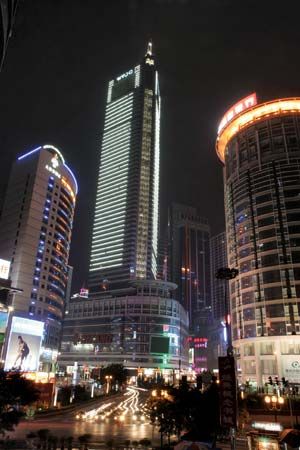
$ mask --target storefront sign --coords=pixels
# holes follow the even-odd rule
[[[233,356],[228,356],[224,357],[218,357],[219,367],[220,391],[221,425],[226,428],[236,428],[237,416],[237,396],[236,385],[235,366],[235,362]]]
[[[259,430],[272,431],[277,431],[279,432],[283,430],[283,426],[279,423],[271,422],[254,422],[251,424],[252,428]]]

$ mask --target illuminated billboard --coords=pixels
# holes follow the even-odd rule
[[[7,279],[9,278],[10,262],[11,261],[5,260],[0,258],[0,279]]]
[[[9,370],[34,371],[38,370],[41,345],[44,329],[44,323],[39,321],[14,316],[11,323],[10,332],[6,356],[4,369]]]

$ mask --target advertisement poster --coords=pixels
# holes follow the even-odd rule
[[[34,371],[38,370],[41,344],[44,330],[44,323],[39,321],[14,316],[12,319],[8,345],[6,356],[4,369],[9,370]]]

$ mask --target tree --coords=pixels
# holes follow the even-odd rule
[[[62,406],[66,406],[70,404],[71,390],[72,389],[68,386],[64,386],[60,388],[58,392],[58,396],[57,401],[60,402]]]
[[[74,402],[80,402],[88,400],[90,397],[89,393],[86,391],[85,387],[80,385],[76,385],[74,388]]]
[[[37,431],[37,435],[41,449],[44,450],[47,448],[47,445],[50,434],[50,430],[48,429],[40,429]]]
[[[140,440],[139,443],[142,446],[146,448],[146,447],[150,447],[151,445],[151,441],[149,439],[145,438],[144,438]]]
[[[214,439],[219,429],[219,398],[218,387],[216,383],[212,383],[207,390],[202,393],[197,389],[190,389],[187,384],[183,383],[179,388],[173,388],[169,389],[169,394],[168,399],[160,399],[152,404],[150,415],[152,423],[158,422],[160,428],[160,432],[168,437],[169,442],[171,434],[176,433],[179,437],[181,432],[185,431],[193,433],[203,440]]]
[[[91,434],[85,434],[78,437],[78,441],[80,445],[80,449],[88,450],[88,445],[91,440],[92,436]]]
[[[106,446],[110,449],[112,449],[114,445],[114,441],[115,440],[111,439],[106,442]]]
[[[28,443],[28,447],[32,449],[34,445],[34,442],[37,436],[34,432],[29,432],[26,436],[27,441]]]
[[[72,450],[73,444],[73,437],[71,436],[70,435],[67,439],[67,446],[68,450]]]
[[[105,377],[108,375],[108,376],[112,376],[112,383],[115,384],[116,382],[121,385],[122,384],[126,382],[127,376],[127,371],[122,364],[111,364],[101,369],[100,378],[102,384],[104,384],[106,381]]]
[[[8,431],[13,431],[15,426],[17,426],[21,418],[25,415],[25,411],[24,407],[33,403],[39,399],[39,392],[32,381],[26,379],[19,373],[8,373],[0,369],[0,432],[3,436]]]

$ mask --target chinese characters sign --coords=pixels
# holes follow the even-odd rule
[[[257,104],[257,100],[256,93],[254,93],[244,98],[231,107],[225,114],[222,119],[219,125],[218,130],[218,135],[224,127],[230,122],[232,121],[234,117],[249,108],[256,105]]]
[[[235,364],[233,356],[227,356],[218,358],[219,362],[220,392],[220,401],[221,419],[221,423],[223,427],[232,428],[236,427],[237,414],[236,397],[236,387]]]

